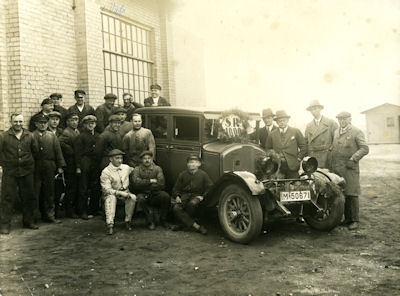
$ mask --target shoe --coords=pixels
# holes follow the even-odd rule
[[[154,223],[150,223],[148,226],[149,229],[151,230],[155,230],[156,227]]]
[[[343,226],[348,226],[351,222],[345,219],[346,220],[344,220],[338,225]]]
[[[161,226],[166,229],[170,229],[171,227],[169,223],[164,220],[161,220],[160,222],[160,226]]]
[[[10,226],[8,225],[4,226],[1,226],[0,229],[0,234],[9,234],[10,232]]]
[[[114,226],[111,225],[107,226],[107,233],[108,235],[112,235],[113,233],[113,227]]]
[[[174,231],[179,231],[183,230],[183,227],[180,225],[173,225],[172,227],[171,225],[171,230]]]
[[[297,219],[296,217],[296,222],[302,224],[306,223],[305,222],[305,221],[303,217],[298,217]]]
[[[90,219],[94,218],[94,215],[88,215],[87,218]]]
[[[89,218],[87,214],[85,213],[83,214],[82,215],[81,213],[80,218],[84,220],[88,220]]]
[[[348,225],[348,229],[350,230],[354,230],[358,229],[359,225],[358,226],[358,222],[352,222]]]
[[[131,222],[125,222],[125,224],[126,230],[131,231],[132,229],[132,227]]]
[[[74,219],[78,219],[79,217],[77,214],[73,213],[72,214],[68,214],[67,217],[70,218]]]
[[[50,217],[45,220],[45,221],[49,223],[51,223],[60,224],[61,222],[62,221],[54,218],[54,217]]]
[[[206,235],[207,234],[207,230],[204,226],[200,226],[200,228],[198,229],[195,230],[203,235]]]
[[[40,228],[36,225],[32,223],[28,224],[23,224],[23,228],[31,229],[35,230]]]

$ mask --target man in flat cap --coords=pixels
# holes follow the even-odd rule
[[[124,93],[123,96],[123,103],[124,103],[123,107],[126,111],[126,118],[125,120],[129,122],[132,120],[132,116],[137,108],[142,108],[143,106],[143,105],[134,101],[132,95],[129,93]]]
[[[58,93],[53,93],[50,95],[50,99],[52,99],[54,105],[54,109],[52,110],[59,112],[61,115],[59,127],[63,129],[65,128],[65,118],[67,113],[67,109],[62,106],[62,94]]]
[[[107,128],[100,134],[96,143],[95,153],[99,162],[100,167],[100,171],[106,167],[109,163],[109,154],[111,150],[116,149],[122,150],[123,146],[122,141],[122,137],[119,131],[121,125],[121,121],[119,115],[111,115],[109,118],[109,124]]]
[[[75,152],[74,147],[74,143],[77,137],[80,133],[78,129],[79,118],[78,113],[68,112],[66,118],[66,124],[67,126],[59,138],[60,143],[65,161],[66,161],[65,175],[66,181],[66,190],[64,202],[66,212],[66,216],[72,218],[78,218],[77,212],[78,194],[77,190],[78,186],[78,179],[76,173]]]
[[[130,131],[133,129],[133,125],[132,121],[127,121],[127,113],[126,109],[122,107],[119,107],[114,109],[114,115],[120,116],[119,117],[121,122],[121,126],[120,127],[119,132],[123,138],[129,131]]]
[[[102,133],[109,122],[108,121],[109,117],[114,114],[114,105],[117,98],[117,96],[111,93],[109,93],[104,96],[104,103],[100,105],[96,108],[95,115],[97,119],[96,130],[98,133]]]
[[[107,234],[112,235],[117,202],[117,199],[125,202],[125,225],[127,230],[131,230],[131,222],[135,207],[136,199],[135,195],[129,191],[129,177],[133,169],[127,165],[122,163],[124,153],[118,149],[113,149],[108,153],[110,164],[104,168],[101,174],[100,180],[103,193],[104,205],[106,220]]]
[[[34,174],[34,159],[33,155],[38,151],[38,149],[31,133],[23,128],[24,120],[22,113],[12,113],[10,120],[11,125],[10,129],[0,134],[0,161],[3,171],[1,186],[0,211],[0,234],[9,234],[14,204],[19,195],[21,199],[22,213],[22,223],[24,228],[34,229],[38,229],[38,226],[34,224],[34,211],[36,206],[36,202],[34,192],[33,178]]]
[[[298,178],[299,176],[298,171],[300,167],[300,162],[306,154],[306,146],[304,137],[299,129],[287,125],[290,117],[283,109],[276,112],[275,120],[277,123],[279,128],[271,132],[268,137],[266,143],[266,150],[272,149],[280,155],[281,162],[279,170],[280,173],[287,178]]]
[[[154,137],[152,133],[149,129],[142,127],[142,118],[140,114],[135,113],[132,119],[133,129],[124,136],[123,141],[123,150],[126,154],[125,161],[129,166],[135,167],[141,163],[140,154],[144,151],[148,150],[152,152],[154,159],[155,157],[155,142]]]
[[[274,123],[274,114],[270,108],[266,109],[262,109],[262,118],[264,123],[264,127],[259,129],[259,136],[260,146],[265,149],[266,143],[268,136],[273,130],[277,129],[277,127]]]
[[[161,86],[157,84],[150,85],[151,97],[146,98],[144,101],[144,105],[145,107],[164,106],[170,106],[170,103],[164,98],[160,96],[161,88]]]
[[[348,225],[349,230],[354,230],[358,228],[359,218],[359,200],[358,196],[360,195],[360,177],[359,162],[363,157],[369,153],[369,148],[366,142],[365,137],[362,131],[351,124],[351,114],[347,112],[341,112],[336,116],[339,123],[339,127],[334,133],[334,137],[332,147],[332,170],[336,173],[344,178],[346,182],[346,186],[344,191],[345,197],[345,219],[343,224]]]
[[[315,157],[318,162],[318,167],[322,168],[326,168],[331,169],[331,164],[330,157],[334,133],[338,126],[336,122],[324,116],[322,116],[321,112],[324,107],[320,104],[318,100],[313,100],[307,108],[308,111],[312,114],[314,118],[311,122],[307,124],[305,131],[305,139],[307,147],[307,152],[308,156]]]
[[[48,114],[49,119],[48,124],[48,130],[54,134],[58,137],[62,134],[63,129],[61,128],[60,127],[60,122],[62,118],[62,114],[57,111],[53,111]]]
[[[29,124],[29,128],[28,126],[29,131],[33,132],[36,128],[36,126],[34,120],[33,120],[37,115],[42,114],[48,116],[48,115],[52,110],[53,112],[54,106],[53,102],[50,98],[46,98],[42,101],[41,106],[41,111],[40,111],[32,116],[30,121]]]
[[[79,129],[83,126],[82,125],[81,123],[83,118],[87,115],[95,115],[95,111],[94,108],[85,102],[85,98],[86,94],[85,91],[81,90],[75,90],[74,95],[76,102],[75,104],[69,107],[67,113],[72,113],[77,114],[79,119],[78,127]]]
[[[170,206],[170,197],[168,193],[164,191],[165,185],[165,180],[162,168],[153,163],[153,155],[151,151],[144,151],[140,154],[141,164],[134,168],[131,180],[131,187],[133,191],[137,196],[138,203],[143,208],[150,230],[154,230],[158,223],[168,229],[167,216]]]
[[[96,145],[99,135],[95,130],[97,120],[95,116],[91,115],[87,115],[82,120],[82,129],[80,133],[76,138],[74,142],[74,149],[76,172],[79,181],[77,207],[77,213],[81,219],[87,220],[89,218],[88,213],[91,215],[95,215],[99,211],[100,193],[99,179],[100,175],[99,167],[95,152]]]
[[[201,161],[199,157],[193,154],[187,158],[187,170],[180,173],[173,188],[172,195],[174,199],[173,202],[173,212],[175,217],[181,224],[187,228],[192,229],[204,235],[208,233],[205,227],[198,224],[194,219],[195,214],[198,207],[213,184],[212,181],[206,172],[200,169]],[[172,228],[172,230],[179,230],[182,226],[177,225]]]
[[[55,219],[55,182],[54,175],[63,173],[63,169],[66,165],[62,152],[59,141],[56,135],[48,130],[48,123],[49,117],[39,113],[34,119],[36,129],[32,134],[35,142],[39,149],[37,153],[34,154],[35,161],[34,182],[35,197],[38,203],[41,215],[43,221],[53,223],[59,223],[62,221]]]

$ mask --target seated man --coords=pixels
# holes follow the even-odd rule
[[[136,196],[129,191],[129,176],[133,169],[126,164],[122,164],[124,152],[117,149],[113,149],[109,153],[110,164],[104,168],[101,174],[100,180],[103,193],[107,231],[108,235],[112,235],[117,202],[117,199],[124,200],[125,204],[125,224],[127,230],[131,230],[131,223],[136,201]]]
[[[208,233],[205,227],[199,225],[193,218],[196,210],[206,193],[212,185],[212,182],[207,173],[200,169],[201,163],[200,158],[196,155],[190,155],[187,159],[187,165],[188,169],[180,173],[173,189],[173,195],[175,198],[175,204],[173,208],[174,214],[178,221],[188,228],[192,228],[204,235]],[[181,226],[176,226],[171,230],[179,230]]]
[[[170,197],[167,192],[163,191],[165,184],[165,180],[162,169],[153,163],[153,153],[150,151],[145,151],[140,154],[141,164],[133,169],[132,186],[137,196],[138,204],[142,207],[145,213],[147,221],[149,222],[149,229],[154,230],[158,221],[160,221],[160,224],[166,228],[169,228],[166,220],[169,208],[170,208]],[[158,214],[157,208],[159,208],[159,212]]]

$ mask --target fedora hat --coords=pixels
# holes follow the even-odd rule
[[[309,111],[314,107],[320,107],[322,110],[324,107],[324,106],[320,104],[318,100],[313,100],[309,103],[311,104],[305,109]]]
[[[262,112],[262,118],[268,117],[272,117],[275,116],[275,115],[270,108],[266,108],[268,109],[263,109]]]
[[[276,114],[274,119],[275,121],[281,118],[290,118],[290,116],[286,113],[287,112],[283,110],[279,110],[275,112],[277,113]]]

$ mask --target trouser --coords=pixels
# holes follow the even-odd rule
[[[79,181],[78,195],[77,204],[77,210],[78,214],[86,214],[88,213],[93,214],[97,213],[99,209],[100,189],[99,177],[98,171],[94,168],[87,169],[82,169],[80,176],[78,177]]]
[[[34,193],[33,177],[33,173],[25,176],[17,177],[13,176],[9,176],[7,173],[3,173],[2,180],[2,195],[0,201],[0,220],[1,224],[9,227],[11,220],[13,212],[13,206],[18,196],[18,191],[22,202],[23,225],[28,225],[33,223],[34,216],[34,212],[36,205],[36,201]]]
[[[66,191],[65,195],[64,202],[66,213],[67,216],[71,216],[75,211],[75,214],[77,210],[78,192],[77,194],[79,180],[75,172],[68,172],[65,174],[66,180]]]
[[[148,194],[142,193],[137,194],[137,198],[138,204],[142,207],[145,214],[146,218],[149,223],[158,223],[160,219],[162,221],[166,221],[168,213],[170,206],[170,197],[168,193],[164,191],[156,191]]]
[[[34,175],[34,191],[37,204],[37,209],[40,209],[42,218],[46,219],[50,219],[55,217],[55,213],[54,186],[54,178],[56,167],[55,162],[50,160],[41,160],[37,161]]]
[[[176,203],[173,208],[173,211],[174,215],[178,221],[182,223],[185,227],[189,227],[193,225],[195,221],[193,218],[200,203],[200,199],[195,196],[184,195],[180,197],[182,201],[181,203]]]
[[[359,198],[358,196],[354,196],[346,195],[345,202],[345,208],[344,213],[345,217],[345,221],[352,222],[359,222]]]
[[[115,211],[116,213],[117,197],[114,195],[108,195],[104,197],[104,206],[106,218],[106,224],[111,226],[114,225]],[[136,200],[136,196],[132,194],[130,197],[126,198],[122,198],[118,197],[119,200],[124,200],[125,204],[125,222],[130,222],[132,219],[133,213],[135,208]]]
[[[63,200],[61,203],[61,198],[64,194],[64,196],[65,197],[66,186],[64,174],[60,174],[55,180],[55,187],[54,191],[55,199],[55,216],[58,218],[60,218],[61,214],[61,207],[62,203],[65,203],[65,199],[63,198]]]
[[[279,169],[279,172],[285,176],[285,178],[289,178],[290,179],[295,178],[299,178],[298,170],[290,170],[286,161],[287,160],[281,160],[281,165]]]

